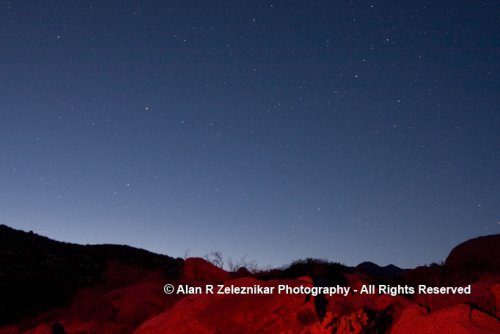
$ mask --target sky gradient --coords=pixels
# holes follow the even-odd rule
[[[473,237],[500,232],[500,79],[500,4],[496,1],[421,1],[410,3],[396,1],[0,1],[0,223],[67,242],[126,244],[173,256],[201,256],[216,250],[237,260],[245,256],[261,265],[282,265],[303,257],[317,257],[352,265],[366,260],[406,267],[442,261],[454,245]]]

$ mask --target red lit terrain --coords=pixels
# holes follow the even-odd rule
[[[0,286],[2,290],[0,305],[0,334],[75,334],[94,333],[98,334],[217,333],[225,334],[240,333],[322,333],[500,333],[500,235],[491,235],[470,240],[454,248],[443,265],[434,264],[409,270],[402,270],[393,266],[383,267],[367,262],[353,268],[334,263],[310,259],[296,262],[286,268],[254,273],[241,269],[236,272],[227,272],[200,258],[176,259],[125,246],[83,246],[58,242],[37,235],[0,226]],[[468,295],[450,294],[368,294],[350,293],[346,296],[341,295],[261,294],[238,295],[232,294],[165,294],[162,287],[167,283],[193,287],[222,284],[227,287],[246,287],[250,286],[275,287],[285,284],[290,287],[345,286],[358,290],[365,285],[416,286],[423,284],[430,286],[471,286],[472,293]]]

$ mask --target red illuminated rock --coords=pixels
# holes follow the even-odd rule
[[[500,284],[494,284],[496,285],[492,286],[491,291],[494,296],[495,300],[495,312],[496,316],[500,318]]]
[[[170,333],[183,334],[197,333],[201,334],[208,333],[242,334],[247,333],[306,333],[305,330],[313,324],[318,322],[312,299],[307,299],[305,295],[297,295],[293,294],[285,295],[238,295],[234,294],[220,295],[204,295],[189,296],[181,300],[170,310],[146,322],[134,334]],[[297,286],[301,284],[311,284],[303,281],[294,280],[262,282],[250,277],[226,282],[226,286],[232,285],[237,286],[251,286],[258,284],[265,286],[276,286],[280,284],[287,284],[291,286]]]
[[[471,308],[471,306],[465,304],[461,304],[449,308],[430,313],[425,308],[415,305],[411,306],[404,310],[401,316],[392,328],[391,334],[408,334],[412,333],[427,334],[433,334],[437,333],[444,334],[491,334],[500,332],[500,323],[496,318],[478,310]]]
[[[230,279],[230,274],[220,268],[205,260],[201,258],[187,258],[184,263],[182,279],[186,281],[199,282],[206,282],[221,283],[229,279]]]
[[[500,262],[497,255],[500,254],[500,234],[484,236],[472,239],[458,245],[451,251],[445,262],[446,267],[459,273],[473,273],[486,272],[496,274],[500,273]]]
[[[495,278],[497,279],[486,280],[475,283],[471,285],[472,294],[415,294],[414,299],[417,304],[425,306],[433,312],[441,309],[448,308],[455,305],[467,303],[473,305],[482,310],[494,314],[495,312],[495,297],[491,290],[496,281],[500,281],[500,277]]]

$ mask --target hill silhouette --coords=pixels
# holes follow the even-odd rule
[[[382,267],[374,263],[369,261],[365,261],[357,265],[355,268],[367,274],[372,276],[393,277],[401,274],[404,270],[392,264]]]
[[[24,318],[52,308],[67,304],[79,289],[96,285],[104,281],[104,275],[110,264],[117,265],[123,265],[150,270],[158,270],[166,277],[175,278],[179,276],[182,261],[168,256],[155,254],[145,250],[121,245],[80,245],[55,241],[31,232],[25,232],[13,229],[5,225],[0,225],[0,286],[2,290],[2,300],[0,304],[0,324],[19,321]]]

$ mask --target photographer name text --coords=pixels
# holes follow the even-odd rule
[[[400,285],[363,285],[359,288],[355,289],[351,287],[338,285],[334,286],[324,286],[294,285],[280,284],[275,286],[263,285],[240,286],[217,284],[219,285],[207,284],[202,286],[182,285],[175,286],[171,284],[166,284],[163,289],[166,294],[189,295],[198,295],[202,294],[215,295],[309,295],[316,296],[321,295],[336,296],[340,295],[346,297],[350,295],[392,295],[390,296],[419,294],[424,295],[441,295],[458,294],[469,295],[472,293],[471,285],[457,287],[449,286],[436,286],[420,285],[416,286]]]

